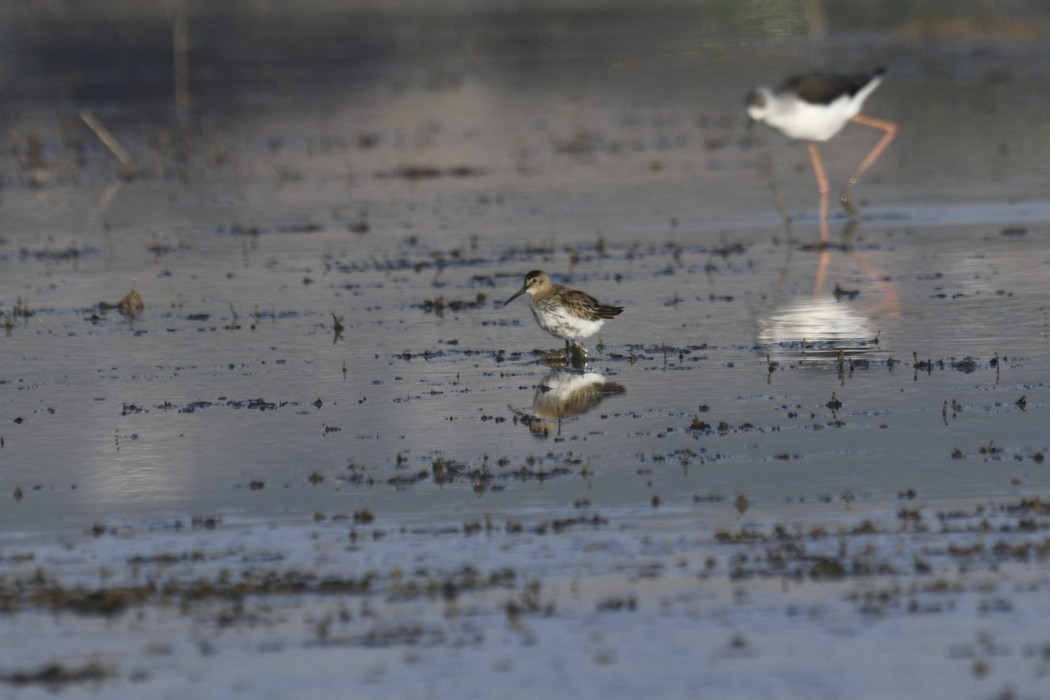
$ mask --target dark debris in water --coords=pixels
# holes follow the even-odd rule
[[[704,580],[721,579],[733,583],[769,579],[798,583],[864,581],[848,595],[863,611],[881,615],[889,607],[913,605],[924,594],[943,595],[957,589],[959,571],[995,570],[1008,562],[1024,565],[1050,560],[1050,503],[1036,496],[939,512],[914,501],[916,493],[902,490],[908,502],[886,516],[805,525],[773,522],[717,529],[705,536],[702,527],[687,540],[699,557],[674,556],[680,564],[672,568],[659,561],[641,562],[623,572],[624,580],[658,579],[692,573]],[[449,603],[478,592],[505,595],[507,618],[514,626],[524,614],[555,614],[554,604],[541,600],[545,582],[527,572],[505,565],[486,568],[474,562],[442,564],[442,558],[421,559],[415,566],[380,565],[360,571],[318,572],[289,563],[299,558],[268,547],[247,556],[241,547],[211,551],[201,539],[191,549],[153,550],[110,565],[111,575],[92,583],[64,582],[47,565],[30,556],[0,580],[0,609],[9,614],[27,609],[110,619],[154,605],[224,628],[258,623],[279,597],[294,600],[310,597],[396,602],[423,601]],[[343,531],[352,551],[393,538],[491,538],[494,547],[510,546],[524,535],[549,537],[600,530],[612,536],[619,530],[610,519],[583,502],[586,512],[529,521],[510,518],[500,523],[487,514],[456,525],[391,526],[366,507],[349,514],[316,515],[315,522],[328,522],[332,533]],[[405,646],[426,642],[428,631],[392,624],[346,629],[345,636],[333,636],[334,624],[318,631],[320,641],[355,646]],[[49,667],[5,673],[0,681],[16,685],[61,685],[107,678],[107,668]],[[713,508],[734,508],[741,518],[756,507],[740,492],[734,502],[697,493],[693,502]],[[632,598],[604,596],[598,604],[599,611],[634,610]],[[90,536],[131,537],[124,529],[99,526]],[[222,558],[235,558],[234,576]]]
[[[480,177],[487,172],[483,169],[475,166],[463,165],[445,167],[417,164],[415,165],[404,165],[389,171],[380,171],[374,174],[377,179],[402,179],[412,181],[428,180],[448,177],[459,178]]]
[[[730,579],[762,578],[819,579],[867,578],[913,574],[930,577],[935,571],[950,568],[996,567],[999,563],[1009,561],[1022,562],[1050,560],[1050,504],[1038,498],[1024,498],[1015,502],[977,506],[972,509],[925,514],[922,507],[903,507],[898,510],[895,525],[866,520],[832,529],[823,524],[804,529],[798,526],[775,524],[767,528],[746,525],[734,530],[717,530],[713,536],[716,543],[734,548],[726,559]],[[929,542],[916,549],[910,560],[901,558],[893,545],[883,545],[905,533],[933,533],[939,527],[941,536],[936,545]],[[952,536],[982,534],[982,539],[954,540]]]
[[[276,231],[279,233],[318,233],[324,230],[324,226],[307,220],[306,222],[287,224],[277,226]]]
[[[840,300],[844,299],[848,300],[852,300],[859,296],[860,291],[855,289],[849,290],[843,289],[837,282],[833,293],[836,300]]]
[[[30,249],[24,248],[20,249],[18,256],[20,260],[32,259],[37,261],[52,262],[64,262],[76,260],[82,257],[98,254],[99,250],[95,248],[79,248],[74,246],[70,246],[65,248],[59,249],[46,248],[40,249]]]
[[[1008,450],[997,444],[993,439],[980,445],[971,451],[965,452],[957,447],[953,448],[950,454],[951,459],[956,461],[974,457],[986,462],[997,462],[1001,461],[1024,462],[1030,460],[1040,465],[1045,462],[1046,456],[1042,450],[1031,448]]]
[[[979,359],[968,356],[960,359],[953,357],[937,359],[920,359],[918,352],[913,352],[913,367],[917,374],[921,371],[930,374],[935,370],[955,370],[969,375],[986,365]],[[1003,363],[1009,360],[1007,356],[1000,357],[997,352],[987,362],[987,367],[999,371]]]
[[[166,401],[162,404],[156,405],[156,409],[166,411],[174,411],[188,414],[197,412],[214,407],[223,407],[227,408],[265,411],[288,407],[297,407],[301,403],[297,401],[269,401],[263,398],[259,398],[240,400],[232,400],[221,397],[214,401],[202,400],[192,401],[181,405]],[[143,407],[132,404],[124,404],[123,414],[144,412]]]
[[[183,579],[176,577],[130,585],[89,587],[81,585],[66,586],[42,574],[35,579],[6,579],[0,583],[0,609],[7,611],[29,608],[36,608],[59,612],[71,612],[79,615],[109,617],[121,614],[129,608],[146,604],[173,603],[182,606],[209,601],[239,601],[249,596],[272,595],[362,595],[370,592],[375,581],[375,573],[366,573],[359,576],[322,576],[306,571],[275,572],[268,569],[249,569],[233,580],[221,574],[212,579]]]
[[[762,431],[751,423],[747,422],[737,425],[731,425],[725,421],[719,421],[715,424],[709,423],[695,416],[688,427],[688,430],[694,433],[709,435],[726,435],[732,433]]]
[[[114,674],[112,670],[96,662],[89,662],[83,665],[71,665],[59,663],[49,663],[37,669],[0,673],[0,682],[18,687],[33,686],[44,686],[53,692],[58,692],[68,686],[85,683],[96,684],[111,678]]]
[[[458,341],[450,340],[443,343],[453,347],[447,350],[434,350],[426,349],[415,352],[407,350],[393,354],[392,358],[405,362],[409,362],[417,359],[427,361],[442,359],[451,359],[467,357],[489,357],[498,363],[505,362],[504,350],[483,350],[461,349],[457,347]],[[520,353],[515,353],[512,357],[520,357]]]
[[[581,459],[572,455],[549,453],[541,457],[529,456],[516,465],[506,458],[490,460],[486,457],[482,459],[480,464],[471,464],[441,456],[433,457],[425,467],[411,467],[404,456],[398,455],[395,474],[384,478],[374,474],[380,467],[366,467],[351,461],[344,472],[336,476],[334,482],[370,487],[382,482],[399,490],[409,488],[422,483],[432,483],[438,486],[454,484],[469,484],[476,493],[503,490],[505,481],[544,481],[580,473]]]
[[[425,299],[420,306],[427,313],[432,313],[439,318],[443,318],[446,311],[450,311],[454,313],[467,310],[474,310],[486,307],[487,297],[484,293],[478,293],[473,299],[453,300],[446,300],[444,296],[439,296],[434,299]]]
[[[104,312],[109,309],[115,309],[123,316],[130,318],[138,317],[145,309],[145,302],[139,291],[135,287],[118,302],[112,303],[102,301],[97,305],[100,312]]]

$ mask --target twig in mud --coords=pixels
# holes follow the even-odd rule
[[[109,206],[121,189],[121,182],[108,184],[103,190],[99,197],[98,201],[88,214],[87,219],[86,228],[89,229],[95,225],[102,217]]]
[[[99,121],[91,111],[87,109],[80,110],[80,117],[85,123],[114,155],[121,162],[125,174],[130,174],[134,169],[134,165],[130,157],[113,134]]]

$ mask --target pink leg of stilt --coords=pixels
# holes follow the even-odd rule
[[[815,278],[813,294],[816,298],[821,295],[825,282],[830,261],[831,251],[830,247],[824,247],[821,252],[817,271]]]
[[[854,252],[853,257],[858,266],[869,280],[873,282],[882,294],[885,308],[893,317],[899,317],[901,312],[901,303],[899,293],[894,283],[886,279],[883,274],[866,261],[862,256]]]
[[[811,158],[818,185],[818,190],[820,194],[820,227],[821,239],[824,244],[829,243],[828,220],[828,209],[829,205],[828,201],[829,191],[828,183],[817,145],[814,141],[808,143],[809,151]]]
[[[841,195],[841,201],[844,207],[853,215],[857,215],[859,212],[851,200],[852,187],[858,183],[865,172],[877,159],[895,137],[897,130],[896,124],[888,121],[876,119],[862,115],[857,115],[852,118],[854,122],[884,131],[884,135],[856,170],[844,188]]]

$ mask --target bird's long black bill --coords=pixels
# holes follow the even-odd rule
[[[505,306],[520,296],[525,293],[525,288],[523,287],[503,303]]]

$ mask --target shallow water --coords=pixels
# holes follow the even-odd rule
[[[45,14],[7,15],[37,29],[7,50],[23,71],[6,89],[21,100],[7,109],[0,250],[0,307],[8,320],[0,382],[1,527],[8,533],[79,533],[93,526],[166,527],[194,516],[277,525],[368,512],[385,525],[560,516],[593,508],[629,528],[671,517],[710,525],[787,520],[822,523],[895,511],[902,502],[944,510],[1047,493],[1049,318],[1045,294],[1050,224],[1045,112],[1050,100],[1043,10],[1024,28],[1006,17],[981,28],[889,11],[864,18],[874,30],[854,33],[842,11],[751,18],[734,3],[695,7],[666,3],[657,12],[541,9],[519,16],[500,12],[429,16],[374,10],[331,15],[310,7],[269,53],[256,48],[283,19],[265,14],[190,20],[201,41],[191,58],[195,105],[180,126],[163,85],[169,55],[129,50],[117,67],[132,87],[106,77],[108,52]],[[819,248],[814,187],[805,149],[760,129],[745,141],[740,104],[748,87],[805,67],[867,67],[885,61],[891,71],[865,111],[900,123],[899,137],[855,191],[863,217],[853,225],[835,211],[832,247]],[[627,309],[592,340],[590,374],[557,373],[543,359],[561,344],[535,327],[524,298],[504,307],[526,270],[537,269]],[[841,180],[874,142],[873,135],[853,126],[822,148],[831,177]],[[76,116],[88,107],[118,136],[134,162],[134,177],[122,179],[114,156]],[[43,61],[48,41],[62,37],[84,68],[72,73]],[[147,305],[133,317],[110,307],[134,289]],[[206,38],[232,26],[232,59]],[[329,44],[339,24],[365,38]]]

